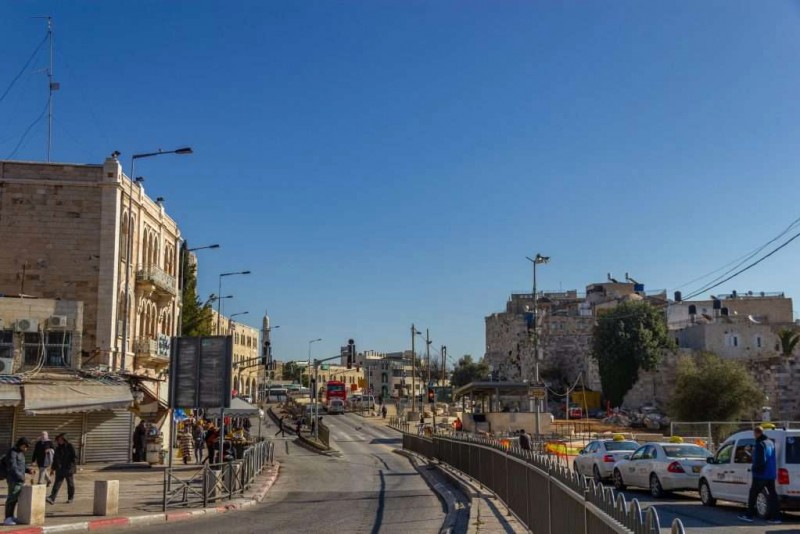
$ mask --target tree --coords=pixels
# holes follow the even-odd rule
[[[190,255],[187,251],[187,243],[183,242],[181,254],[182,261],[181,272],[182,301],[181,324],[181,335],[186,336],[211,336],[213,325],[211,305],[209,301],[201,303],[197,291],[196,265],[190,262]]]
[[[735,361],[722,359],[714,353],[702,352],[695,357],[687,356],[680,358],[678,362],[676,383],[669,405],[669,411],[672,418],[684,421],[733,421],[749,414],[754,410],[760,410],[764,399],[764,395],[743,365]]]
[[[624,302],[598,317],[593,333],[592,346],[592,355],[598,363],[599,372],[604,395],[614,406],[620,406],[625,395],[637,380],[639,369],[650,370],[656,368],[662,357],[664,350],[673,347],[673,341],[668,335],[668,330],[663,314],[648,303],[641,302]]]
[[[790,357],[793,353],[795,348],[800,340],[800,333],[785,327],[778,332],[781,348],[781,354],[785,357]]]
[[[489,373],[489,365],[482,359],[478,362],[474,362],[471,355],[464,355],[457,363],[451,377],[451,385],[455,387],[463,386],[471,382],[486,378]]]
[[[303,375],[303,368],[299,366],[296,362],[287,362],[283,367],[283,371],[282,380],[291,380],[294,382],[300,382]]]

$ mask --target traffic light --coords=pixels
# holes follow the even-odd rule
[[[267,370],[269,370],[271,366],[271,341],[265,341],[263,350],[261,358],[261,365]]]
[[[347,346],[347,366],[346,364],[347,369],[351,369],[355,363],[356,358],[355,345],[355,341],[349,338]]]
[[[435,403],[435,390],[432,388],[428,388],[427,391],[427,395],[428,403],[432,404]]]

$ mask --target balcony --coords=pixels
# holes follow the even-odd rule
[[[158,339],[138,338],[134,339],[134,350],[138,366],[147,367],[158,369],[168,365],[170,360],[170,337],[163,335],[159,335]]]
[[[175,278],[156,266],[148,266],[137,270],[136,275],[136,283],[137,289],[148,296],[152,296],[159,300],[168,300],[177,295],[177,284]]]

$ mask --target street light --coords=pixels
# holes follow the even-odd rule
[[[160,149],[156,152],[135,154],[131,156],[131,171],[129,179],[128,228],[128,232],[126,248],[127,254],[126,260],[124,302],[125,308],[125,312],[123,316],[123,336],[120,360],[120,369],[124,371],[126,357],[128,346],[128,327],[130,311],[130,275],[132,259],[133,232],[132,223],[133,199],[133,182],[135,175],[135,163],[137,159],[159,156],[160,155],[173,154],[184,155],[194,153],[190,147],[185,147],[174,150],[166,151]]]
[[[413,323],[412,322],[411,328],[412,366],[412,413],[416,413],[416,389],[415,380],[416,376],[415,349],[415,335],[421,335],[421,332],[417,331]]]
[[[231,272],[219,274],[219,284],[218,295],[222,293],[222,281],[223,277],[231,276],[236,275],[248,275],[251,273],[248,269],[247,271]],[[220,328],[221,312],[221,304],[218,300],[217,307],[217,315],[218,313],[217,322],[217,331],[219,332]]]
[[[551,258],[537,253],[535,258],[525,257],[533,264],[533,352],[535,367],[535,382],[538,387],[540,382],[539,371],[538,330],[537,305],[538,303],[536,280],[536,266],[540,264],[545,264],[549,262]],[[540,434],[540,401],[537,397],[535,401],[535,432],[538,437]]]
[[[249,314],[249,311],[243,311],[245,312],[240,312],[232,314],[229,317],[229,319],[233,319],[233,317],[243,315]]]
[[[190,248],[186,248],[186,242],[185,240],[181,249],[179,264],[179,275],[178,279],[180,285],[179,289],[180,295],[180,304],[178,319],[178,330],[177,334],[180,338],[182,334],[182,321],[184,305],[183,300],[183,293],[186,281],[184,279],[186,274],[184,269],[185,255],[188,252],[193,252],[206,249],[216,249],[221,248],[219,244]]]

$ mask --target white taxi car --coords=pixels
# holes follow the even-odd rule
[[[698,486],[701,502],[708,506],[714,506],[718,499],[747,505],[751,478],[752,452],[755,446],[753,431],[747,430],[735,433],[725,440],[715,455],[702,470]],[[776,487],[781,510],[800,510],[800,430],[773,429],[764,424],[764,434],[775,443],[776,457],[778,472]],[[759,517],[768,517],[768,507],[766,494],[762,493],[757,497],[756,510]]]
[[[614,464],[630,455],[640,446],[638,442],[624,439],[623,435],[616,435],[611,439],[598,439],[587,444],[579,453],[573,463],[573,471],[581,475],[593,477],[595,481],[599,483],[606,479],[611,478]]]
[[[613,470],[613,479],[615,487],[619,490],[623,490],[628,486],[648,488],[652,496],[658,498],[668,491],[685,490],[697,490],[701,471],[711,454],[707,449],[698,445],[675,441],[666,443],[647,443],[635,451],[630,457],[615,464]]]

